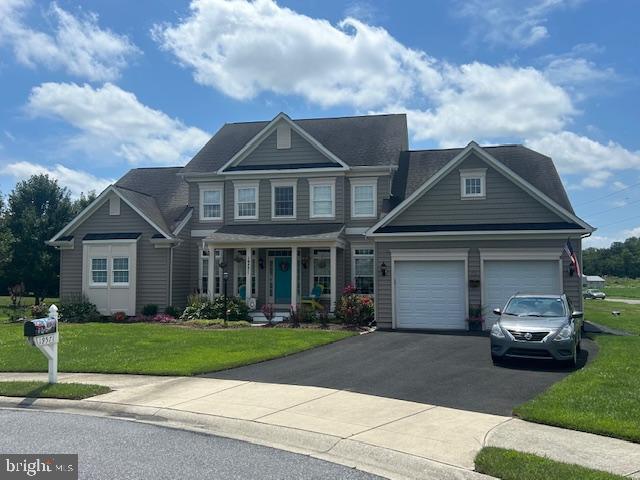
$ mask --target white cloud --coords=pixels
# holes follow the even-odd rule
[[[553,58],[544,69],[545,75],[549,80],[558,85],[575,86],[599,82],[608,81],[616,78],[615,71],[611,68],[600,69],[594,62],[580,57],[566,57],[564,58]]]
[[[128,59],[141,52],[126,36],[117,34],[107,29],[99,28],[97,14],[89,13],[77,17],[53,3],[45,13],[45,19],[50,28],[50,32],[37,31],[30,28],[23,22],[25,13],[32,5],[31,0],[3,0],[0,4],[0,44],[6,44],[10,46],[19,62],[30,67],[41,65],[53,70],[63,70],[72,75],[94,81],[114,80],[119,77],[121,70],[127,66]]]
[[[533,149],[552,157],[561,173],[570,174],[579,174],[585,176],[582,182],[583,187],[602,187],[611,176],[611,170],[640,169],[640,151],[631,151],[612,141],[603,144],[586,137],[567,131],[546,134],[537,138],[527,140],[526,144]]]
[[[112,151],[134,164],[145,162],[159,164],[181,164],[189,160],[192,154],[204,145],[209,138],[207,133],[197,128],[187,126],[181,121],[149,107],[139,102],[135,95],[109,83],[99,88],[94,88],[86,84],[82,86],[72,83],[45,83],[32,89],[27,107],[30,113],[37,116],[48,116],[61,119],[80,130],[80,134],[71,139],[71,146],[92,152],[102,149]]]
[[[91,174],[84,171],[71,169],[60,164],[56,164],[52,168],[42,165],[25,161],[21,161],[8,164],[0,168],[0,173],[13,177],[17,181],[25,180],[33,175],[42,174],[46,174],[57,180],[61,186],[68,188],[73,198],[79,197],[81,193],[87,193],[92,190],[99,193],[110,184],[113,183],[113,180],[99,178]]]
[[[622,230],[609,236],[603,235],[593,235],[584,239],[583,242],[583,248],[609,248],[613,242],[622,242],[628,238],[633,237],[640,237],[640,226],[634,228]]]
[[[516,2],[509,0],[461,0],[456,3],[455,14],[462,17],[469,18],[471,22],[471,33],[474,40],[480,39],[491,45],[498,45],[510,47],[530,47],[549,37],[549,33],[545,24],[550,13],[555,10],[574,7],[582,0],[520,0]]]

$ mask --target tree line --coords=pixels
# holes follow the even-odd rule
[[[7,295],[10,289],[23,289],[25,294],[34,296],[36,304],[46,297],[59,296],[59,251],[45,244],[75,216],[97,197],[93,190],[86,194],[81,194],[80,198],[72,199],[68,189],[59,185],[57,181],[45,174],[38,174],[18,183],[10,194],[3,196],[0,192],[0,295]]]
[[[622,242],[615,242],[608,248],[588,248],[583,251],[583,269],[585,274],[594,275],[612,275],[620,277],[640,278],[640,238],[636,237],[631,237]]]

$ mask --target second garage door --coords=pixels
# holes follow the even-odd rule
[[[491,312],[495,308],[503,308],[509,297],[517,293],[532,294],[557,294],[561,293],[559,262],[555,260],[485,260],[484,265],[484,303],[486,311],[485,315],[487,320],[486,328],[490,327],[494,319]]]
[[[396,261],[394,271],[396,328],[427,329],[466,329],[465,261],[428,261]]]

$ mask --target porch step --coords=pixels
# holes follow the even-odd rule
[[[250,312],[249,315],[253,324],[264,324],[268,323],[267,319],[262,312],[256,312]],[[273,323],[279,323],[284,321],[289,318],[289,311],[283,311],[276,311],[272,320]]]

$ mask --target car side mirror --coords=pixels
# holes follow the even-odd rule
[[[501,309],[499,308],[494,308],[493,311],[494,314],[497,315],[501,315],[502,313]]]
[[[581,311],[575,311],[571,313],[571,318],[582,318],[583,316],[583,312]]]

